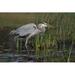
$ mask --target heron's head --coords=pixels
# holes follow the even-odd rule
[[[41,32],[45,32],[46,31],[47,23],[41,23],[40,24],[39,23],[37,27]]]
[[[39,28],[40,30],[45,32],[46,30],[51,28],[54,29],[54,27],[53,26],[49,24],[44,22],[45,23],[41,23],[37,26],[38,30]]]
[[[47,23],[43,22],[45,23],[41,23],[36,27],[41,28],[46,28],[48,26]]]

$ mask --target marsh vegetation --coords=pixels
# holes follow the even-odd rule
[[[6,61],[16,61],[16,57],[17,59],[21,58],[19,59],[23,61],[29,60],[27,61],[49,61],[53,62],[55,61],[60,62],[75,61],[75,14],[73,13],[0,13],[0,56],[2,59],[2,53],[4,57],[4,54],[6,54],[5,59],[7,59],[8,56],[10,60],[5,60]],[[21,39],[17,39],[15,46],[13,44],[14,42],[9,43],[9,39],[11,38],[11,39],[14,37],[11,37],[8,35],[11,30],[15,29],[20,26],[23,25],[24,25],[28,23],[33,23],[37,24],[42,22],[47,22],[49,26],[50,25],[51,25],[55,28],[50,29],[52,28],[47,28],[46,33],[45,31],[45,35],[44,33],[43,36],[38,35],[30,39],[29,44],[28,42],[29,48],[29,52],[26,52],[24,45],[25,38],[23,42]],[[10,58],[10,53],[13,56],[11,57]],[[1,59],[0,59],[1,62],[3,60]],[[11,47],[8,46],[12,45],[11,46]],[[21,55],[21,56],[18,55],[22,54]],[[13,59],[14,57],[15,59],[15,60]]]

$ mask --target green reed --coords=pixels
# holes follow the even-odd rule
[[[43,36],[37,35],[35,38],[34,42],[32,41],[34,44],[33,50],[34,49],[35,49],[35,53],[36,57],[41,57],[42,55],[45,59],[46,61],[50,60],[54,61],[55,59],[56,58],[50,56],[49,53],[49,51],[53,50],[54,51],[58,50],[58,46],[57,42],[59,42],[63,41],[62,50],[61,49],[60,47],[59,51],[67,51],[70,52],[68,51],[72,50],[72,46],[67,48],[66,47],[65,41],[63,40],[67,40],[68,39],[73,41],[72,45],[73,44],[75,43],[75,14],[71,13],[38,13],[34,14],[17,14],[16,19],[13,17],[15,15],[13,14],[12,18],[11,16],[6,14],[6,16],[10,17],[7,19],[7,17],[4,17],[3,14],[0,14],[1,18],[0,16],[0,26],[4,26],[6,25],[13,28],[13,29],[16,28],[21,25],[33,22],[37,24],[37,25],[41,22],[47,22],[49,27],[49,25],[51,25],[55,28],[53,29],[52,29],[48,27],[47,30]],[[21,43],[22,41],[18,39],[17,38],[16,44],[17,52],[18,54],[19,50],[22,50],[22,43]],[[0,36],[1,34],[0,39],[1,39],[0,41],[2,45],[2,39],[3,41],[4,43],[5,38],[4,39],[4,41],[3,38],[1,38],[6,36],[4,34],[3,36],[3,31],[1,31]],[[68,55],[70,55],[70,53],[68,53],[67,54],[62,57],[62,58],[66,58],[65,61],[69,60],[68,59]],[[45,58],[45,56],[46,56],[48,57]],[[0,31],[2,29],[1,27]],[[69,61],[71,60],[70,58]],[[61,57],[60,58],[61,60]]]
[[[62,50],[66,50],[65,45],[65,44],[64,40],[70,38],[70,36],[72,40],[73,37],[71,37],[71,32],[73,31],[71,31],[73,27],[70,25],[73,25],[72,21],[70,24],[71,19],[70,18],[71,15],[68,14],[66,17],[66,14],[56,14],[55,16],[52,14],[53,15],[49,14],[45,14],[43,15],[36,15],[39,16],[37,20],[37,23],[44,21],[46,21],[50,26],[50,24],[56,28],[54,29],[52,29],[48,28],[48,32],[47,30],[42,39],[40,38],[36,38],[36,53],[38,50],[38,55],[42,54],[40,55],[45,56],[49,56],[49,54],[48,54],[50,50],[55,50],[53,51],[57,50],[57,39],[59,41],[60,40],[64,41],[63,42]]]

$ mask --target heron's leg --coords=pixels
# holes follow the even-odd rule
[[[35,30],[34,32],[29,35],[26,39],[25,46],[27,50],[27,44],[29,39],[33,36],[39,33],[39,31]]]
[[[27,44],[29,39],[30,39],[31,35],[29,35],[26,39],[25,46],[27,50],[28,48]]]
[[[27,49],[28,38],[26,38],[25,47]]]

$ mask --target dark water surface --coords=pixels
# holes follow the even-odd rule
[[[50,50],[48,54],[49,55],[40,55],[38,56],[34,54],[34,52],[31,53],[31,51],[28,55],[28,52],[23,53],[25,52],[22,53],[18,53],[8,52],[0,53],[0,62],[67,62],[67,60],[69,53],[68,51],[61,51],[63,50],[57,51],[58,50],[55,51],[51,50],[53,51]],[[75,56],[74,58],[75,54],[75,50],[72,50],[71,54],[70,61],[75,61]],[[23,51],[25,51],[24,49]]]

